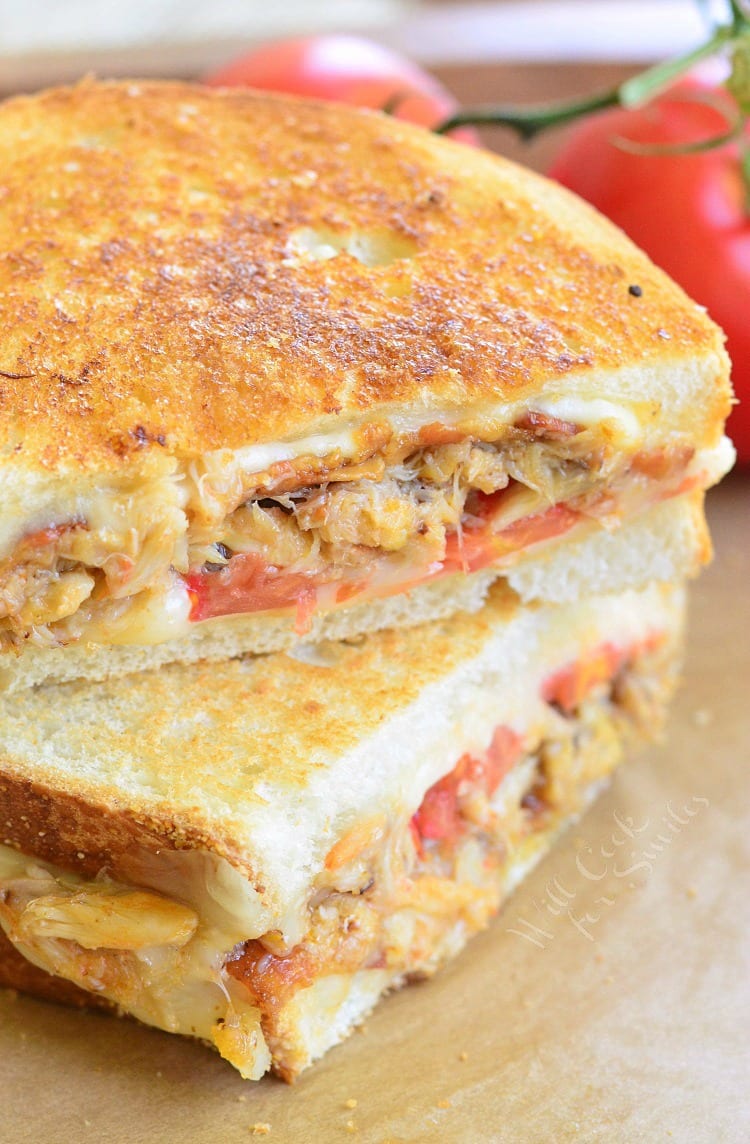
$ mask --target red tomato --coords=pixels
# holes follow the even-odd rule
[[[447,539],[443,570],[473,572],[487,567],[508,554],[563,534],[574,526],[580,520],[580,514],[564,504],[557,504],[539,513],[521,518],[499,532],[493,532],[491,527],[465,528],[460,535],[451,532]],[[501,504],[502,492],[482,498],[488,506],[486,515],[491,518],[493,504]]]
[[[522,738],[510,727],[500,725],[495,730],[492,741],[478,772],[475,770],[470,776],[475,782],[481,777],[484,783],[487,794],[491,795],[520,756],[522,748]]]
[[[628,656],[609,643],[604,643],[596,650],[584,658],[557,671],[544,682],[542,692],[545,702],[558,704],[566,714],[575,710],[595,685],[611,679]]]
[[[419,809],[412,818],[412,823],[420,839],[443,840],[454,840],[461,830],[458,805],[458,785],[456,779],[452,773],[428,789]]]
[[[616,110],[595,115],[573,128],[551,168],[550,175],[589,201],[617,224],[710,313],[727,334],[736,393],[743,403],[734,409],[727,425],[742,461],[750,464],[750,214],[743,202],[743,188],[736,144],[708,152],[673,155],[646,155],[627,152],[612,142],[618,137],[649,144],[671,144],[700,140],[726,131],[726,122],[716,107],[679,97],[711,92],[732,106],[729,94],[695,77],[682,81],[648,107],[632,111]]]
[[[314,587],[310,578],[298,573],[278,573],[259,556],[249,553],[234,555],[227,565],[221,569],[210,572],[195,571],[188,574],[185,580],[193,601],[190,618],[194,622],[225,616],[283,608],[298,607],[300,599],[305,597]]]
[[[463,755],[453,770],[428,789],[420,806],[410,822],[417,849],[421,851],[421,842],[425,839],[454,841],[463,828],[460,803],[462,785],[481,791],[490,797],[518,758],[522,748],[522,741],[519,735],[510,728],[502,725],[495,729],[492,742],[486,752],[482,756]]]
[[[416,65],[388,49],[364,38],[340,34],[332,34],[288,39],[263,45],[245,54],[206,78],[205,83],[214,86],[245,86],[340,102],[376,109],[389,108],[394,100],[393,114],[397,117],[428,127],[435,126],[456,109],[456,102],[439,82]],[[478,143],[478,137],[471,128],[455,131],[455,137],[469,143]]]

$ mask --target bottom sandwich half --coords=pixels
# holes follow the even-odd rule
[[[511,890],[604,784],[629,744],[658,730],[680,663],[683,590],[655,584],[648,589],[558,606],[520,606],[512,591],[496,585],[481,612],[400,632],[386,631],[351,644],[316,645],[295,658],[282,653],[245,660],[172,667],[95,685],[70,683],[7,698],[0,709],[0,983],[69,1003],[107,1005],[155,1026],[210,1042],[246,1077],[256,1079],[270,1068],[290,1080],[360,1022],[385,991],[432,972],[489,922]]]

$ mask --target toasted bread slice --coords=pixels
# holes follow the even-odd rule
[[[379,114],[260,93],[209,90],[175,82],[88,82],[0,104],[0,315],[4,332],[0,365],[0,650],[26,658],[27,649],[168,644],[170,657],[190,656],[203,621],[252,613],[268,617],[272,633],[282,610],[287,636],[317,627],[363,631],[380,625],[384,601],[419,584],[516,560],[594,515],[613,527],[661,499],[710,485],[732,461],[720,439],[731,396],[721,332],[622,233],[561,188],[512,164]],[[277,646],[278,637],[239,623],[234,645]],[[418,614],[438,617],[447,607],[448,591]],[[478,585],[456,594],[455,609],[482,592]]]
[[[277,655],[188,667],[176,665],[102,684],[72,683],[25,693],[0,703],[0,813],[5,824],[0,856],[0,925],[17,953],[0,950],[0,981],[43,993],[67,991],[43,975],[48,972],[146,1022],[208,1040],[248,1078],[272,1067],[289,1079],[348,1032],[385,990],[438,967],[480,929],[565,822],[578,814],[621,758],[624,742],[658,726],[678,663],[683,594],[676,586],[653,587],[559,606],[520,606],[512,593],[496,585],[486,606],[472,616],[320,647],[308,658]],[[19,955],[40,971],[22,970]]]

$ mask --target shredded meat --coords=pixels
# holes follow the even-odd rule
[[[103,616],[124,615],[122,607],[141,591],[165,585],[172,567],[181,573],[222,568],[234,554],[252,554],[276,571],[309,577],[324,574],[325,582],[364,580],[381,564],[418,572],[445,558],[447,537],[476,522],[477,498],[499,492],[514,482],[539,498],[532,512],[560,502],[573,502],[583,512],[630,472],[630,457],[604,442],[598,432],[534,414],[507,431],[502,442],[456,441],[454,432],[432,435],[423,447],[392,453],[385,472],[382,457],[374,455],[363,463],[331,469],[321,463],[322,482],[299,487],[299,472],[287,491],[256,486],[249,491],[227,476],[221,489],[218,475],[195,479],[196,497],[206,496],[205,511],[185,513],[175,507],[157,516],[151,502],[141,505],[143,526],[92,528],[80,519],[26,536],[0,567],[0,641],[8,647],[29,641],[46,646],[85,637],[87,624]],[[650,468],[647,454],[639,453],[632,475],[635,482],[671,476],[689,461],[690,452],[675,445]],[[311,466],[303,471],[315,480]]]
[[[227,971],[244,985],[261,1011],[261,1023],[269,1044],[283,1036],[284,1023],[279,1014],[298,992],[330,974],[350,974],[365,968],[390,968],[407,975],[432,973],[441,959],[441,940],[460,929],[465,937],[483,927],[502,902],[505,868],[530,836],[556,829],[556,824],[578,810],[588,787],[610,774],[621,758],[624,742],[634,735],[650,736],[658,729],[673,682],[665,668],[671,654],[669,646],[656,640],[647,648],[637,646],[612,665],[613,674],[584,688],[571,709],[563,716],[550,702],[547,728],[518,755],[508,776],[510,787],[500,784],[495,795],[488,795],[486,778],[478,774],[471,783],[462,778],[456,808],[457,828],[436,839],[420,837],[413,823],[393,824],[389,838],[383,836],[384,824],[374,820],[357,831],[358,848],[346,845],[347,864],[323,871],[309,905],[309,929],[300,944],[286,948],[278,931],[238,946],[227,961]]]
[[[472,514],[471,493],[490,495],[507,487],[512,478],[537,492],[550,503],[599,487],[613,468],[599,455],[593,456],[589,433],[561,437],[553,442],[530,441],[528,433],[518,431],[503,448],[467,440],[420,449],[392,467],[382,479],[322,484],[287,494],[250,502],[228,515],[220,525],[207,530],[190,549],[191,567],[203,561],[222,563],[211,555],[211,546],[217,539],[231,551],[261,553],[270,564],[295,571],[329,571],[334,578],[339,571],[371,562],[373,553],[407,553],[417,566],[443,557],[447,534],[458,529],[466,513]]]

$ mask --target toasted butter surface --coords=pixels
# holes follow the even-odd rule
[[[349,436],[380,420],[389,431],[403,414],[423,423],[429,410],[475,422],[505,402],[561,399],[574,376],[578,393],[591,378],[589,397],[606,399],[597,378],[637,367],[653,374],[703,358],[702,424],[718,423],[728,410],[727,365],[717,327],[613,227],[560,188],[503,160],[377,114],[257,93],[214,91],[176,82],[86,83],[8,101],[0,107],[0,261],[0,464],[18,469],[64,472],[138,470],[155,456],[195,457],[220,448],[239,450],[343,431],[344,454],[356,453]]]

